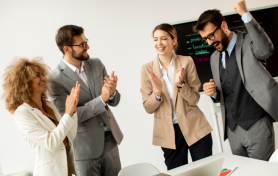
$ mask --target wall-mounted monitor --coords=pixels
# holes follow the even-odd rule
[[[194,60],[199,77],[202,85],[212,79],[212,74],[210,64],[210,58],[211,54],[216,50],[211,47],[212,46],[206,45],[199,41],[200,35],[193,32],[192,28],[196,23],[198,21],[191,21],[189,22],[174,24],[173,25],[177,31],[178,35],[178,42],[179,46],[176,53],[179,55],[191,56]],[[273,54],[267,60],[266,68],[273,77],[278,76],[278,50],[275,48],[278,48],[278,5],[277,7],[273,7],[250,11],[251,14],[264,29],[267,34],[272,41],[274,45],[275,50]],[[236,30],[248,32],[242,20],[240,15],[236,14],[230,15],[224,15],[228,25],[229,29],[232,31]],[[200,91],[203,91],[203,86],[201,86]]]

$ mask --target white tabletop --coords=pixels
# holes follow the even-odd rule
[[[173,175],[179,174],[186,171],[200,166],[216,160],[221,158],[225,158],[222,168],[232,167],[237,166],[238,168],[230,175],[233,176],[278,176],[278,163],[272,163],[260,160],[243,157],[230,154],[222,153],[220,153],[197,161],[171,170],[166,172],[166,174]]]

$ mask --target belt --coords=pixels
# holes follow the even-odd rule
[[[105,131],[105,135],[104,133],[105,138],[112,134],[112,132],[110,131]]]

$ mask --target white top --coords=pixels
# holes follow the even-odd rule
[[[59,123],[57,126],[46,116],[38,109],[32,107],[28,104],[24,103],[17,108],[14,114],[15,123],[20,132],[25,140],[31,148],[35,156],[35,165],[33,173],[34,176],[49,175],[61,175],[66,176],[68,175],[67,158],[67,154],[65,146],[63,142],[67,136],[69,140],[69,145],[72,147],[71,141],[75,138],[77,131],[78,122],[77,117],[77,113],[74,113],[72,117],[68,114],[64,114],[62,118],[61,116],[56,108],[52,102],[46,101],[47,105],[52,109]],[[68,155],[74,162],[74,157],[72,153]]]
[[[173,90],[173,86],[174,70],[174,62],[173,57],[169,65],[168,66],[168,76],[166,70],[161,64],[159,59],[159,62],[160,70],[162,74],[163,78],[164,81],[167,89],[167,91],[170,97],[172,109],[172,118],[173,124],[179,123],[178,122],[175,115],[174,109],[174,105]],[[157,100],[160,101],[161,97],[160,97],[155,94]]]

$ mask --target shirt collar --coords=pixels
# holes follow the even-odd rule
[[[79,74],[79,69],[73,65],[69,63],[65,60],[62,58],[63,62],[74,72],[78,72]],[[85,71],[84,70],[84,63],[82,60],[81,67],[81,72]]]
[[[170,66],[174,66],[174,60],[172,56],[172,59],[169,65]],[[158,58],[160,69],[161,70],[165,68],[161,65],[161,64],[160,60]]]
[[[230,56],[233,49],[236,43],[237,38],[237,34],[233,32],[233,36],[232,39],[228,45],[227,49],[226,49],[229,55]]]

